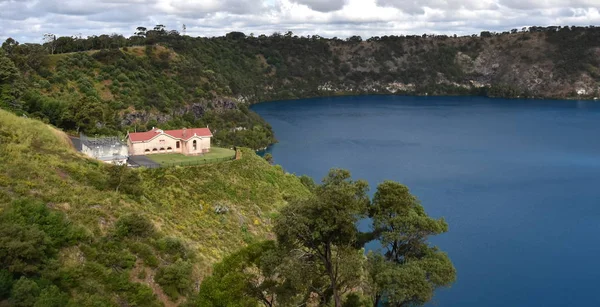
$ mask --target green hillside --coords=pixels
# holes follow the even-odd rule
[[[107,165],[87,158],[74,150],[65,134],[41,122],[16,116],[0,109],[0,254],[0,297],[4,305],[27,306],[49,306],[145,306],[174,305],[196,290],[201,279],[208,274],[212,265],[226,255],[248,244],[267,238],[278,210],[290,199],[307,196],[309,192],[295,175],[285,174],[280,167],[272,166],[249,150],[244,150],[240,160],[196,167],[153,169],[132,169]]]
[[[600,27],[553,26],[511,30],[500,33],[483,32],[468,36],[426,35],[394,35],[364,39],[356,36],[345,39],[295,35],[291,32],[256,36],[233,31],[222,37],[190,37],[158,27],[128,38],[121,35],[104,35],[82,38],[60,37],[43,45],[19,43],[11,39],[5,41],[0,52],[0,106],[50,123],[70,133],[103,134],[124,134],[128,131],[142,131],[158,125],[165,129],[209,126],[213,131],[215,144],[222,147],[243,146],[255,149],[262,148],[276,141],[272,129],[263,119],[248,109],[249,105],[260,101],[336,95],[372,94],[461,95],[482,95],[496,97],[578,98],[589,99],[600,96]]]

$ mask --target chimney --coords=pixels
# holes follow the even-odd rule
[[[183,130],[183,134],[182,132],[184,138],[185,138],[187,133],[187,129],[185,127],[181,130]]]

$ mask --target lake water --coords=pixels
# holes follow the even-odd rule
[[[445,218],[449,225],[449,232],[430,240],[449,254],[457,269],[457,280],[450,289],[437,290],[433,306],[600,306],[600,296],[597,292],[600,285],[600,102],[490,99],[478,97],[418,97],[362,96],[271,102],[256,105],[252,108],[271,124],[280,142],[268,149],[276,162],[292,173],[309,175],[319,181],[332,166],[349,169],[354,177],[368,180],[373,193],[377,183],[389,179],[406,184],[421,201],[430,216]]]

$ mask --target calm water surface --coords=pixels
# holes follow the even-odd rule
[[[403,182],[418,196],[431,216],[446,218],[450,228],[449,233],[433,238],[432,242],[448,252],[458,271],[457,281],[451,288],[438,291],[432,305],[443,306],[600,306],[600,189],[600,102],[486,99],[477,97],[414,97],[366,96],[271,102],[256,105],[252,108],[271,124],[280,142],[269,149],[277,163],[290,172],[309,175],[319,181],[332,166],[349,169],[354,177],[369,180],[373,191],[377,183],[389,179]]]

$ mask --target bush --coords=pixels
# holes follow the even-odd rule
[[[50,238],[35,225],[27,227],[15,224],[4,223],[0,222],[0,265],[5,268],[14,273],[35,273],[41,270],[43,264],[53,253],[50,244]]]
[[[11,302],[13,306],[22,307],[29,307],[34,306],[40,294],[40,289],[36,282],[32,280],[25,277],[21,277],[13,286],[11,293]]]
[[[52,285],[42,290],[40,295],[36,302],[35,301],[34,307],[62,307],[67,305],[69,300],[68,296],[57,287]]]
[[[4,269],[0,270],[0,300],[8,298],[10,295],[11,290],[13,285],[13,279],[12,274],[8,271]]]
[[[164,252],[171,256],[174,262],[178,259],[187,260],[193,255],[187,248],[183,241],[177,238],[167,237],[158,241],[157,244],[159,249]]]
[[[155,233],[155,228],[151,221],[146,217],[135,213],[133,214],[125,215],[118,219],[116,226],[116,235],[123,237],[152,237]]]
[[[192,284],[191,274],[192,272],[192,265],[186,261],[179,260],[170,265],[159,268],[155,277],[155,281],[161,286],[164,291],[170,298],[175,299],[180,295],[182,295],[188,292]]]
[[[145,264],[151,267],[157,267],[159,263],[158,259],[157,258],[154,254],[154,252],[152,248],[148,245],[140,242],[132,242],[134,243],[130,243],[130,250],[141,258],[143,259]]]

